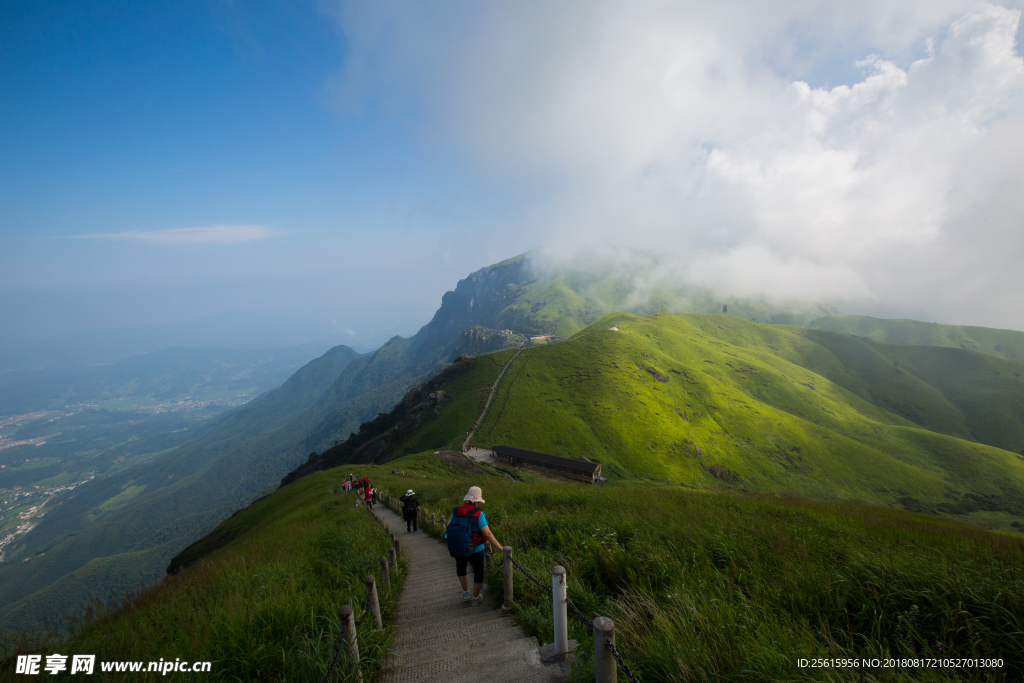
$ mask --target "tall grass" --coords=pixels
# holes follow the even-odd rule
[[[493,479],[471,482],[483,485],[487,517],[498,540],[515,548],[517,560],[547,584],[552,565],[567,567],[570,597],[589,617],[608,616],[616,620],[619,648],[643,681],[910,680],[1021,680],[1024,676],[1024,545],[1018,536],[992,533],[950,520],[883,508],[734,494],[707,494],[651,485],[621,484],[601,488],[550,482],[515,483]],[[812,669],[798,667],[799,658],[1002,658],[1002,669]],[[516,617],[541,639],[552,640],[550,596],[516,573]],[[447,513],[462,497],[469,482],[426,479],[416,489],[425,510]],[[592,680],[592,634],[572,619],[570,635],[581,643],[574,681]],[[499,563],[493,563],[489,584],[500,587]],[[404,490],[407,484],[398,476],[390,488]]]
[[[364,578],[373,572],[380,582],[378,558],[387,554],[391,539],[362,506],[355,507],[355,494],[343,495],[333,476],[320,472],[255,503],[225,522],[195,547],[217,547],[217,539],[238,537],[188,567],[123,602],[116,611],[100,605],[72,624],[72,633],[35,649],[40,654],[97,654],[97,661],[152,661],[163,660],[212,661],[211,674],[171,673],[177,680],[232,681],[321,681],[334,655],[339,633],[338,607],[349,603],[355,610],[363,675],[372,677],[382,666],[391,643],[391,630],[375,631],[365,612]],[[384,620],[393,623],[403,568],[392,579],[392,593],[378,586]],[[332,681],[355,681],[355,671],[344,647]],[[101,674],[98,662],[92,680],[124,680],[125,674]],[[14,680],[13,659],[4,663],[3,677]]]
[[[498,540],[515,548],[517,559],[545,584],[555,563],[567,568],[570,596],[585,614],[615,619],[619,649],[642,681],[947,680],[1015,681],[1024,677],[1024,549],[1019,536],[993,533],[946,519],[881,508],[725,493],[704,493],[653,484],[623,483],[599,487],[549,482],[526,473],[518,483],[503,477],[455,472],[431,456],[411,456],[386,466],[359,468],[394,496],[414,487],[426,514],[446,515],[472,484],[483,485],[487,517]],[[363,611],[363,579],[387,550],[389,539],[353,497],[339,493],[340,469],[307,477],[240,512],[179,557],[204,557],[178,574],[136,596],[115,613],[95,615],[66,639],[37,650],[42,653],[97,654],[102,660],[213,660],[213,673],[194,675],[205,680],[317,681],[323,677],[338,638],[337,608],[344,603],[356,606],[364,678],[377,676],[390,646],[390,631],[374,632]],[[999,669],[801,669],[799,658],[995,658],[1004,661]],[[515,617],[543,641],[552,641],[551,596],[516,573]],[[580,643],[573,681],[592,680],[592,635],[584,625],[570,620],[570,636]],[[397,597],[381,593],[385,620],[394,621]],[[333,680],[354,680],[345,657]],[[500,563],[490,565],[489,585],[501,586]],[[416,471],[416,478],[385,473],[391,469]],[[444,523],[422,525],[431,533],[440,534]],[[2,675],[15,681],[11,660]]]

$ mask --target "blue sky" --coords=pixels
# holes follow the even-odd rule
[[[36,338],[248,311],[271,327],[309,314],[309,334],[368,346],[426,323],[444,292],[472,270],[543,244],[553,260],[571,263],[580,250],[612,244],[660,251],[674,266],[660,276],[674,284],[784,301],[824,299],[847,310],[1024,329],[1024,282],[1017,273],[1024,246],[1019,226],[1022,134],[1019,6],[947,0],[928,2],[698,2],[433,3],[253,2],[210,0],[178,3],[7,2],[0,14],[0,334]]]
[[[403,120],[366,106],[342,111],[332,100],[329,83],[345,62],[348,47],[342,29],[314,3],[234,3],[217,1],[180,3],[58,2],[4,3],[0,23],[0,229],[4,319],[14,323],[7,331],[34,336],[204,316],[224,310],[262,310],[301,306],[338,316],[351,310],[366,335],[414,331],[435,308],[440,295],[471,268],[485,264],[480,253],[457,272],[437,272],[429,267],[444,260],[443,239],[471,239],[447,224],[456,213],[464,221],[487,191],[467,181],[456,164],[411,142]],[[171,232],[162,240],[75,237],[245,225],[260,226],[267,237],[227,244],[205,242],[179,244]],[[426,289],[390,284],[401,268],[417,269]],[[418,253],[392,248],[397,243],[416,243]]]

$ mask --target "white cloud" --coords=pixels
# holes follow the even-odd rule
[[[1021,11],[1004,6],[959,0],[918,2],[611,2],[524,2],[512,3],[387,4],[349,5],[338,14],[354,55],[335,86],[348,103],[371,100],[420,127],[426,142],[462,152],[468,163],[486,172],[533,179],[540,188],[528,222],[546,231],[552,252],[572,260],[579,249],[610,243],[670,253],[679,279],[738,295],[842,301],[850,307],[918,310],[940,320],[1024,327],[1024,234],[1020,222],[1024,201],[1024,66],[1015,44]]]
[[[244,243],[276,236],[278,233],[267,227],[252,225],[217,225],[213,226],[186,228],[177,228],[148,231],[128,231],[117,233],[93,234],[74,236],[75,239],[93,239],[112,240],[154,244],[213,244],[226,245]]]

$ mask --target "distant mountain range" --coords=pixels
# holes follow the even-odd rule
[[[827,332],[828,325],[852,324],[828,307],[808,306],[795,311],[756,302],[717,299],[706,293],[653,288],[638,292],[629,269],[585,274],[573,271],[539,272],[524,255],[474,272],[446,294],[432,320],[410,338],[395,337],[367,355],[341,345],[303,366],[281,386],[203,425],[189,441],[114,476],[87,483],[65,495],[0,565],[0,627],[34,630],[46,619],[52,623],[91,600],[107,598],[159,578],[172,556],[239,508],[272,489],[288,473],[346,445],[352,435],[379,428],[412,388],[432,379],[461,354],[476,355],[514,345],[537,344],[526,354],[557,354],[577,343],[545,346],[548,341],[574,336],[614,310],[647,316],[660,311],[720,312],[728,305],[728,315],[707,317],[748,325],[729,333],[741,336],[781,324],[814,325],[814,329],[785,333],[785,345],[806,344],[806,366],[761,341],[746,353],[764,376],[773,366],[773,386],[788,387],[793,373],[831,384],[828,391],[871,415],[864,429],[877,422],[895,428],[925,428],[967,439],[1015,447],[1020,420],[990,425],[982,418],[995,392],[1018,407],[1020,403],[1010,384],[980,387],[968,379],[972,372],[998,372],[1004,381],[1014,373],[1007,356],[989,359],[1024,347],[1024,333],[999,331],[995,344],[981,332],[933,333],[934,343],[971,343],[988,356],[953,348],[980,365],[960,364],[965,380],[942,379],[936,365],[944,360],[861,339]],[[410,438],[396,440],[383,455],[455,441],[463,437],[482,394],[463,396],[456,429],[430,413]],[[614,476],[707,476],[694,461],[685,468],[636,464],[664,446],[642,440],[617,445],[636,449],[635,456],[605,457]],[[538,432],[536,446],[557,450],[558,444],[575,442],[573,430],[601,416],[562,414],[559,400],[552,394],[552,414],[576,426],[571,430]],[[652,380],[648,365],[680,387],[679,376],[642,355],[629,359],[628,384]],[[750,478],[755,471],[724,455],[712,464]],[[896,333],[897,328],[879,320],[870,339]],[[494,413],[499,422],[530,411],[510,408]],[[504,433],[484,423],[480,439]],[[932,505],[934,497],[907,492],[907,497]],[[684,440],[676,440],[679,459],[687,458]],[[804,389],[800,396],[819,397],[818,389]],[[715,343],[743,347],[731,338]],[[841,402],[824,406],[838,413]],[[730,382],[753,378],[728,375]],[[658,416],[684,423],[680,416]]]

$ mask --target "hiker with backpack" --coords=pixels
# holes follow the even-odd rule
[[[372,490],[369,484],[367,482],[363,491],[365,504],[372,509],[373,499]]]
[[[481,487],[472,486],[464,498],[464,504],[455,508],[448,524],[445,536],[451,556],[456,559],[457,575],[463,589],[461,596],[465,602],[471,600],[472,607],[481,604],[484,598],[481,594],[484,578],[484,544],[488,539],[495,548],[503,548],[491,532],[484,514],[476,505],[484,503]],[[467,565],[471,565],[474,573],[474,589],[471,597],[468,587]]]
[[[403,517],[407,524],[407,533],[418,531],[417,522],[417,518],[419,506],[418,501],[411,488],[398,501],[402,503],[403,513]]]

